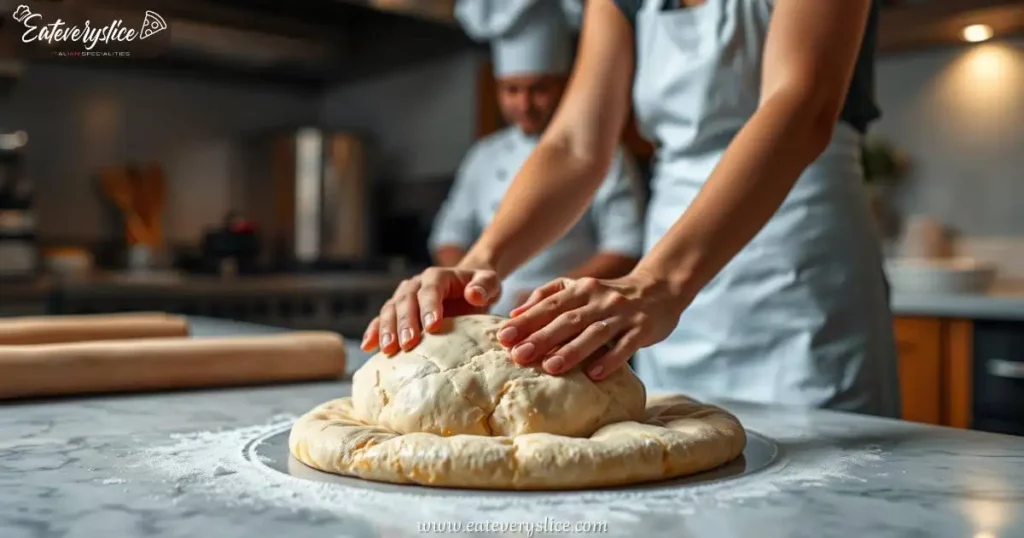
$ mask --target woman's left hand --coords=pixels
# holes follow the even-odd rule
[[[637,350],[664,340],[677,325],[679,317],[690,301],[673,292],[664,281],[642,272],[635,271],[625,277],[607,280],[588,278],[576,279],[560,278],[536,289],[525,303],[511,312],[512,319],[506,322],[497,334],[500,343],[512,349],[513,361],[526,365],[543,359],[542,367],[546,372],[557,375],[568,371],[585,359],[595,356],[585,372],[592,380],[602,379],[627,362]]]

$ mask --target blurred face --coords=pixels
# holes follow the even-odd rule
[[[499,78],[497,82],[498,92],[498,102],[506,122],[515,125],[527,135],[538,135],[545,129],[553,115],[564,91],[567,77],[560,75],[518,75]]]

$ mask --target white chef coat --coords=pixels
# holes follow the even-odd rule
[[[643,197],[639,171],[633,158],[620,146],[606,176],[585,215],[557,242],[508,276],[502,284],[502,298],[492,309],[494,314],[507,315],[514,307],[517,296],[524,291],[530,291],[574,269],[599,252],[619,254],[639,259],[643,246]],[[516,127],[512,126],[499,131],[477,142],[469,151],[458,171],[452,187],[435,220],[430,240],[430,249],[435,250],[442,245],[452,245],[468,249],[494,217],[499,204],[518,171],[536,145],[538,137],[526,136]]]

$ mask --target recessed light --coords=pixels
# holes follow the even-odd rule
[[[981,42],[990,39],[993,35],[993,31],[990,26],[983,24],[974,24],[965,27],[962,31],[961,35],[965,41],[973,43]]]

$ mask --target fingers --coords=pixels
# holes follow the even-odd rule
[[[419,286],[419,281],[415,279],[403,281],[398,287],[393,297],[384,304],[379,315],[379,347],[385,354],[392,355],[418,341],[419,324],[418,319],[418,306],[416,302],[416,292]]]
[[[568,371],[575,367],[586,359],[593,356],[603,349],[607,349],[615,336],[625,329],[625,320],[619,316],[590,323],[580,332],[566,344],[546,358],[542,364],[542,368],[549,374],[557,375]]]
[[[519,320],[515,318],[532,309],[544,300],[563,291],[567,288],[570,281],[561,278],[550,282],[534,290],[525,304],[511,311],[510,316],[514,321],[506,322],[497,335],[498,341],[503,345],[510,347],[529,334],[526,329],[537,325],[531,319]],[[531,312],[535,315],[539,312]]]
[[[491,305],[500,295],[501,290],[500,286],[500,282],[496,274],[491,271],[484,271],[481,270],[473,272],[469,282],[465,285],[464,296],[465,300],[470,304],[478,307],[485,307]]]
[[[444,315],[444,303],[451,280],[449,273],[431,268],[423,273],[417,296],[423,329],[429,332],[440,328],[440,322]]]
[[[541,286],[530,293],[525,301],[510,312],[510,317],[514,318],[520,314],[526,311],[544,299],[565,288],[565,281],[562,279],[558,279]]]
[[[390,355],[395,353],[400,349],[397,342],[397,315],[395,311],[394,303],[394,299],[389,299],[382,307],[378,317],[379,321],[378,326],[378,343],[380,351]]]
[[[432,331],[440,328],[442,319],[447,315],[452,316],[484,309],[495,301],[500,294],[500,282],[493,271],[460,271],[442,268],[429,268],[420,276],[404,281],[398,286],[393,297],[383,305],[378,316],[368,327],[364,335],[362,349],[369,351],[378,348],[389,356],[403,350],[411,350],[420,342],[424,330]]]
[[[511,358],[519,364],[529,364],[547,355],[554,347],[568,343],[585,330],[588,325],[600,319],[601,311],[595,307],[581,308],[587,306],[588,296],[583,294],[577,294],[570,290],[565,290],[541,302],[538,306],[539,313],[535,314],[531,311],[510,322],[504,331],[510,329],[516,331],[515,336],[526,334],[511,350]]]
[[[497,336],[501,345],[518,347],[528,344],[536,345],[540,342],[527,342],[539,331],[555,321],[558,316],[586,305],[599,286],[595,279],[582,279],[575,281],[560,279],[559,284],[561,290],[550,284],[538,289],[550,294],[528,309],[520,313],[517,317],[505,323]],[[526,364],[535,356],[533,347],[526,347],[518,352]],[[599,318],[585,320],[573,318],[565,320],[569,325],[592,322]],[[545,343],[545,349],[550,349],[551,345],[563,343],[560,340]],[[519,358],[513,347],[513,358],[519,362]],[[581,326],[572,336],[583,330]]]
[[[629,358],[639,349],[642,332],[642,327],[636,326],[628,331],[622,338],[618,340],[610,350],[602,356],[591,363],[586,371],[587,376],[596,382],[603,379],[628,362]]]
[[[419,341],[421,332],[420,311],[418,300],[418,293],[420,286],[420,279],[411,279],[403,282],[398,288],[395,299],[395,305],[397,321],[399,346],[407,351],[413,348]]]
[[[360,348],[366,352],[371,352],[378,348],[379,329],[379,317],[375,317],[369,324],[363,336]]]

